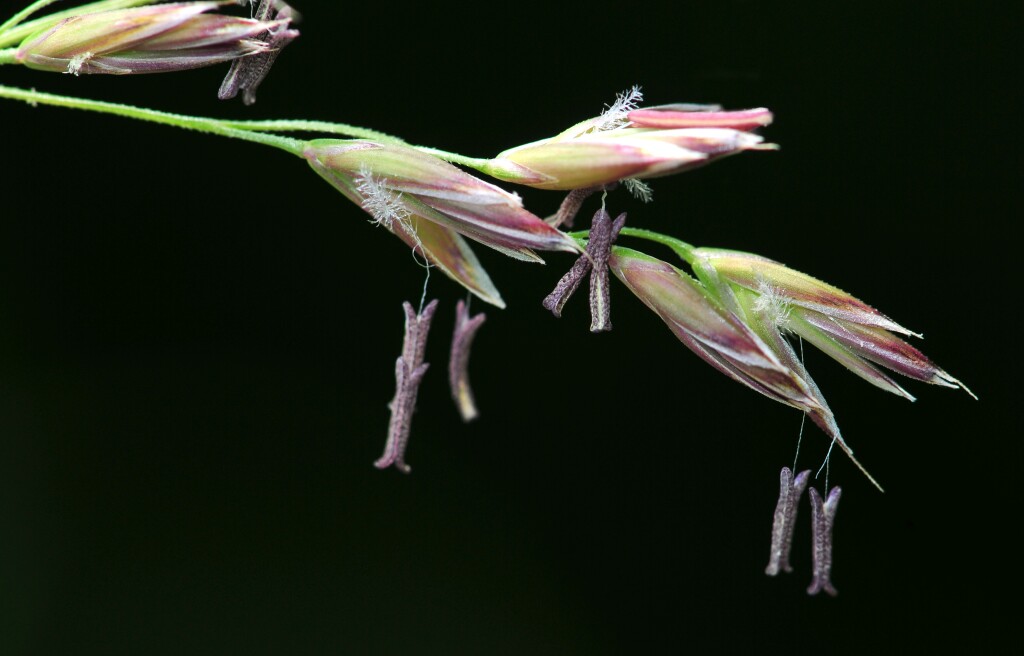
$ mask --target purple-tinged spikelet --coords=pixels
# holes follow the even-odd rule
[[[579,123],[555,136],[506,150],[488,162],[483,170],[498,179],[543,189],[568,190],[594,187],[628,179],[636,180],[670,175],[698,167],[725,156],[748,150],[776,149],[750,130],[770,124],[773,115],[766,109],[727,111],[712,106],[672,105],[643,109],[635,106],[642,97],[635,87],[631,92],[620,94],[616,102],[602,115]]]
[[[219,7],[220,2],[184,2],[106,11],[70,17],[27,37],[16,51],[15,59],[29,68],[75,74],[132,74],[174,72],[226,62],[269,52],[272,48],[258,36],[269,32],[279,33],[288,27],[288,19],[269,21],[206,13]]]

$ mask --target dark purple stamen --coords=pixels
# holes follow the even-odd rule
[[[288,22],[259,35],[255,38],[268,44],[268,49],[264,52],[234,60],[218,92],[218,98],[223,100],[233,98],[242,90],[244,105],[251,105],[255,103],[255,91],[265,78],[282,49],[299,36],[299,32],[289,28]],[[253,18],[262,21],[267,21],[273,10],[274,20],[293,21],[298,19],[298,14],[288,5],[281,0],[261,0]]]
[[[800,473],[794,478],[791,470],[787,467],[783,467],[780,473],[780,487],[778,500],[774,515],[769,563],[765,570],[767,575],[774,576],[781,571],[788,572],[792,571],[789,558],[793,538],[799,500],[803,493],[809,480],[810,470],[806,470]]]
[[[832,584],[830,579],[832,560],[832,534],[835,514],[841,494],[841,488],[835,486],[828,494],[827,498],[823,503],[818,491],[811,487],[809,492],[811,505],[813,541],[812,547],[813,573],[812,581],[807,591],[809,595],[815,595],[823,590],[831,596],[835,596],[837,591]]]
[[[607,264],[611,249],[613,224],[609,214],[605,211],[599,211],[593,218],[587,250],[593,260],[590,278],[590,306],[592,319],[591,332],[599,332],[610,331],[612,327],[610,319],[610,294]],[[625,215],[620,215],[623,224]]]
[[[487,318],[482,312],[471,318],[465,303],[461,299],[456,305],[456,320],[451,347],[449,366],[449,379],[452,396],[464,421],[468,422],[476,418],[478,414],[473,394],[469,383],[468,366],[471,345],[477,331]]]
[[[611,247],[625,223],[626,214],[622,213],[612,222],[606,210],[602,207],[594,215],[585,255],[580,256],[567,273],[560,279],[555,288],[543,301],[542,305],[556,316],[560,317],[565,304],[589,273],[591,277],[590,300],[592,320],[591,331],[596,332],[611,330],[610,313],[610,297],[608,281],[607,261],[610,255]]]
[[[571,190],[563,200],[557,212],[554,217],[548,220],[553,227],[559,227],[563,225],[568,228],[573,227],[574,219],[581,207],[584,201],[596,192],[604,189],[604,185]]]
[[[391,413],[388,436],[383,455],[374,463],[377,468],[382,469],[392,465],[404,473],[409,473],[411,468],[403,461],[410,433],[412,415],[415,407],[419,384],[429,365],[423,361],[428,333],[433,315],[439,301],[433,300],[418,315],[414,312],[412,306],[407,302],[403,304],[406,318],[402,355],[396,360],[396,393],[389,406]]]
[[[563,307],[589,272],[591,268],[590,260],[585,256],[580,256],[566,274],[560,279],[555,288],[542,302],[543,307],[553,313],[556,317],[560,318]]]

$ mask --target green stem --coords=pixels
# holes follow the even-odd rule
[[[0,65],[9,64],[15,64],[19,63],[15,58],[16,48],[11,48],[7,49],[0,49]]]
[[[174,114],[133,106],[45,93],[0,85],[0,98],[9,98],[35,104],[42,104],[93,111],[164,124],[273,146],[300,156],[305,141],[265,132],[307,131],[341,135],[412,147],[445,160],[479,170],[487,161],[433,148],[410,145],[400,138],[370,129],[338,123],[303,120],[275,120],[233,121]],[[8,51],[0,51],[0,63],[4,63],[3,57]]]
[[[266,131],[279,132],[300,131],[342,135],[355,138],[372,140],[377,142],[401,145],[408,145],[405,141],[398,137],[374,130],[346,124],[311,120],[258,120],[230,121],[220,121],[223,125],[237,129],[258,132]]]
[[[649,230],[625,227],[621,230],[620,234],[625,236],[644,239],[662,244],[668,247],[682,259],[689,264],[693,265],[693,251],[695,247],[681,240]]]
[[[659,233],[650,230],[626,227],[623,227],[619,235],[643,239],[667,246],[682,259],[689,264],[693,265],[693,251],[695,247],[681,240]],[[570,237],[579,241],[589,237],[589,231],[578,231],[567,233]]]
[[[0,85],[0,97],[21,100],[33,105],[40,104],[92,111],[162,124],[261,144],[281,149],[301,157],[304,141],[276,135],[252,132],[231,127],[216,119],[175,114],[127,105],[90,100],[45,93]]]
[[[70,9],[48,15],[26,23],[20,23],[27,17],[57,0],[42,0],[31,5],[17,14],[0,26],[0,48],[7,47],[16,44],[20,44],[26,37],[59,21],[72,16],[111,10],[120,9],[152,4],[158,0],[104,0],[74,7]]]
[[[451,152],[433,148],[420,146],[413,146],[422,152],[426,153],[447,161],[465,166],[487,174],[486,167],[489,161],[488,159],[470,157]]]
[[[246,121],[222,121],[223,125],[242,130],[283,132],[294,131],[302,131],[341,135],[361,139],[367,139],[383,143],[408,146],[447,161],[469,167],[481,171],[488,161],[487,159],[470,157],[451,152],[429,147],[412,145],[400,138],[383,132],[342,123],[307,120],[248,120]]]
[[[59,0],[37,0],[14,15],[0,26],[0,34],[16,26],[29,16],[58,1]]]

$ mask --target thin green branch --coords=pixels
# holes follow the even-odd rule
[[[621,230],[620,234],[625,236],[644,239],[658,243],[667,246],[682,259],[689,264],[693,264],[693,251],[695,247],[681,240],[649,230],[625,227]]]
[[[293,120],[234,121],[175,114],[133,106],[45,93],[0,85],[0,97],[24,101],[31,104],[41,104],[93,111],[205,132],[273,146],[301,156],[304,140],[295,139],[267,132],[302,131],[336,134],[394,144],[407,145],[402,139],[374,130],[343,124],[317,121]],[[479,170],[488,160],[469,157],[438,149],[418,146],[410,146],[426,153],[454,163]],[[0,51],[0,63],[3,63],[3,55],[9,51]]]
[[[15,58],[16,48],[10,48],[6,49],[0,49],[0,65],[11,64],[15,64],[19,63]]]
[[[461,155],[456,153],[428,147],[418,146],[413,146],[422,152],[426,153],[447,161],[469,167],[481,172],[486,173],[485,167],[490,160],[482,158],[475,158]]]
[[[644,229],[623,227],[620,232],[621,236],[638,238],[662,244],[668,247],[682,259],[689,264],[693,264],[693,256],[692,251],[696,249],[691,245],[681,240],[656,232]],[[581,243],[589,237],[589,230],[566,233],[571,237]]]
[[[312,120],[247,120],[245,121],[222,121],[223,125],[242,130],[283,132],[296,131],[313,132],[338,135],[390,144],[409,146],[444,160],[482,171],[488,160],[481,158],[474,158],[434,148],[409,144],[399,137],[375,130],[347,124]]]
[[[60,0],[37,0],[18,12],[0,26],[0,34],[16,26],[33,14],[43,9],[47,6]]]
[[[298,131],[340,135],[360,139],[366,139],[378,142],[400,145],[408,145],[403,139],[383,132],[346,124],[311,120],[246,120],[242,121],[221,121],[224,125],[238,129],[259,132],[265,131],[278,132]]]
[[[228,126],[222,121],[216,119],[176,114],[132,106],[45,93],[0,85],[0,98],[7,98],[24,101],[32,105],[40,104],[91,111],[151,122],[258,143],[281,149],[301,157],[304,141],[271,134],[241,130]]]

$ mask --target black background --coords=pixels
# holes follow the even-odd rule
[[[650,104],[685,101],[771,107],[777,121],[763,132],[781,151],[748,154],[654,184],[655,203],[644,207],[615,192],[609,208],[630,210],[630,222],[701,244],[757,251],[839,285],[928,338],[918,345],[980,396],[908,382],[915,404],[874,389],[815,351],[806,360],[859,457],[888,490],[880,495],[840,456],[830,478],[845,488],[834,536],[836,598],[810,597],[809,514],[803,507],[790,576],[764,576],[779,467],[791,463],[801,416],[730,382],[701,362],[619,284],[614,287],[613,333],[589,335],[585,298],[574,299],[558,321],[539,304],[572,259],[555,253],[542,268],[477,249],[509,307],[489,310],[470,365],[482,419],[463,426],[448,397],[443,368],[458,286],[435,274],[428,293],[441,299],[408,457],[412,475],[373,469],[383,445],[402,330],[401,301],[419,299],[424,277],[405,248],[293,157],[264,147],[98,115],[0,101],[3,171],[0,186],[0,651],[6,654],[639,653],[648,652],[891,653],[953,645],[988,652],[1008,637],[1009,608],[997,595],[1018,589],[1020,426],[1011,380],[1018,375],[1017,257],[1005,250],[1020,219],[1020,3],[779,3],[727,2],[617,5],[303,3],[302,37],[282,55],[253,108],[214,99],[224,67],[169,76],[81,79],[4,67],[3,83],[200,115],[337,120],[374,127],[423,143],[482,157],[551,134],[599,112],[618,92],[640,83]],[[819,430],[807,427],[800,465],[817,468],[828,446]],[[543,216],[555,210],[558,193],[523,191],[527,206]]]

